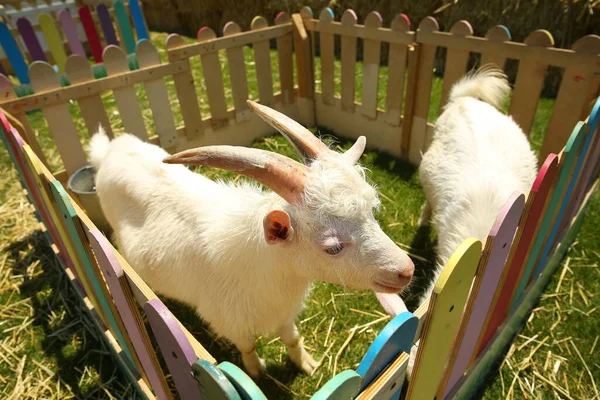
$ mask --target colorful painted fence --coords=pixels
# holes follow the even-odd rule
[[[139,0],[130,0],[126,6],[122,0],[115,0],[111,8],[100,3],[93,12],[83,5],[77,8],[73,0],[61,1],[57,0],[49,5],[39,0],[34,8],[27,2],[21,3],[21,8],[17,10],[10,6],[4,6],[5,22],[0,23],[0,67],[5,75],[9,73],[15,75],[22,84],[29,84],[28,65],[36,61],[49,62],[60,72],[64,74],[67,57],[73,53],[86,58],[91,55],[95,64],[103,63],[102,51],[105,46],[112,45],[119,46],[129,54],[135,52],[136,40],[148,39],[149,37]],[[101,77],[104,71],[100,68],[96,72]]]
[[[485,243],[469,237],[459,246],[442,271],[429,302],[410,314],[398,296],[378,296],[385,310],[394,316],[374,341],[356,369],[343,371],[327,382],[313,395],[313,399],[398,399],[405,385],[407,399],[466,398],[486,371],[489,360],[502,355],[498,346],[531,309],[575,234],[590,195],[596,186],[600,164],[600,103],[596,79],[600,37],[586,35],[570,50],[553,49],[548,32],[536,31],[523,43],[511,42],[507,28],[493,28],[485,38],[473,37],[470,25],[461,20],[447,32],[439,32],[435,19],[427,17],[414,32],[407,16],[399,15],[388,29],[381,26],[381,16],[372,12],[360,26],[351,10],[345,12],[338,23],[328,8],[315,19],[307,7],[297,14],[280,13],[272,26],[263,17],[255,17],[248,32],[242,32],[236,23],[227,23],[220,38],[209,27],[198,30],[197,43],[187,44],[177,35],[170,35],[166,43],[168,62],[162,64],[156,48],[147,40],[139,40],[134,51],[140,68],[129,69],[126,51],[112,44],[103,50],[107,77],[96,78],[88,61],[77,53],[68,57],[64,68],[71,85],[62,88],[59,73],[48,62],[36,61],[27,69],[34,93],[20,98],[10,80],[0,76],[2,137],[28,195],[60,259],[122,367],[143,397],[172,398],[164,376],[171,375],[180,398],[265,399],[260,389],[239,367],[214,359],[161,302],[89,219],[76,196],[65,189],[66,178],[88,163],[82,145],[99,124],[111,127],[102,97],[114,99],[125,130],[173,152],[204,145],[217,144],[245,145],[273,131],[246,107],[245,100],[251,96],[307,125],[320,124],[348,137],[367,133],[369,145],[418,163],[420,151],[426,149],[433,125],[428,120],[433,73],[433,56],[438,46],[448,49],[441,99],[446,99],[449,87],[466,72],[469,52],[481,53],[482,60],[503,66],[507,58],[521,60],[510,112],[525,131],[530,132],[546,69],[551,65],[564,67],[563,81],[542,147],[540,171],[529,193],[513,193],[500,211]],[[27,112],[40,109],[65,169],[50,172],[42,149],[30,127]],[[381,42],[389,43],[386,99],[379,99]],[[251,44],[258,90],[254,94],[249,88],[243,47]],[[225,91],[219,53],[225,53],[232,87],[230,106]],[[276,43],[279,91],[275,92],[269,41]],[[88,132],[78,131],[68,106],[72,101],[79,109]],[[190,68],[198,61],[202,66],[205,89],[200,91]],[[151,111],[145,114],[133,85],[142,85]],[[149,338],[155,339],[168,370],[161,370]],[[362,74],[356,75],[358,39],[363,41]],[[407,384],[405,379],[411,350],[416,348],[416,360]],[[172,102],[164,78],[172,79],[177,97]],[[335,58],[336,36],[340,36],[341,58]],[[321,56],[314,57],[315,39],[320,41]],[[321,62],[321,77],[315,78],[315,62]],[[208,103],[209,113],[200,113],[200,101]],[[141,321],[145,316],[150,324],[148,331]],[[149,114],[154,128],[149,130]]]

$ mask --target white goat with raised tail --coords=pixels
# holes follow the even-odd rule
[[[92,137],[90,159],[97,172],[96,187],[102,208],[115,233],[118,246],[128,262],[155,291],[192,305],[217,333],[231,340],[241,352],[243,363],[250,376],[257,377],[264,369],[264,363],[255,352],[255,334],[277,331],[295,365],[310,375],[317,364],[304,348],[294,320],[300,312],[313,280],[321,280],[357,289],[370,289],[377,292],[398,293],[410,282],[414,269],[413,261],[381,230],[372,213],[379,203],[377,193],[365,180],[363,168],[356,164],[365,148],[366,140],[362,137],[344,154],[331,150],[308,130],[286,116],[267,107],[248,101],[249,106],[264,120],[288,138],[305,160],[302,164],[279,154],[257,149],[231,146],[209,146],[185,151],[171,156],[161,148],[141,141],[128,133],[110,141],[102,131]],[[257,184],[215,182],[179,164],[204,165],[233,171],[245,175],[270,188],[274,192],[263,192]]]
[[[426,199],[420,221],[423,226],[430,219],[438,237],[436,279],[447,261],[464,239],[471,237],[485,241],[501,208],[515,191],[527,194],[536,176],[537,160],[524,133],[511,117],[501,113],[498,109],[510,91],[506,75],[496,67],[488,64],[473,72],[466,75],[452,87],[448,103],[437,121],[431,145],[423,156],[420,168],[420,177]],[[429,298],[435,285],[435,278],[430,284],[421,299],[421,303]]]

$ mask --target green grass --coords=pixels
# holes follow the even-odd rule
[[[35,398],[109,398],[125,398],[133,395],[129,383],[115,365],[81,308],[78,300],[37,229],[34,218],[20,191],[17,175],[5,151],[0,151],[0,250],[0,397],[5,398],[12,394]],[[558,385],[574,399],[595,397],[594,387],[587,371],[600,383],[600,365],[592,351],[598,340],[598,320],[600,301],[594,294],[600,292],[599,252],[600,196],[595,195],[579,237],[520,336],[516,340],[498,374],[492,377],[484,394],[485,398],[542,398],[567,397],[552,385]],[[356,367],[370,344],[389,319],[384,316],[376,299],[370,291],[353,291],[318,281],[299,319],[299,326],[308,347],[317,359],[324,357],[323,364],[311,378],[301,374],[289,363],[283,344],[273,335],[258,340],[258,352],[266,359],[268,375],[257,382],[270,399],[309,397],[337,372]],[[417,286],[434,256],[435,235],[428,229],[418,229],[416,224],[423,198],[416,168],[383,153],[368,151],[360,161],[369,168],[368,179],[378,187],[382,202],[377,218],[386,233],[398,244],[413,255],[417,265]],[[219,361],[230,360],[240,365],[239,353],[229,344],[215,336],[188,306],[168,299],[163,300],[179,319]],[[30,120],[54,171],[63,168],[41,113],[30,114]],[[531,136],[534,148],[539,149],[554,103],[552,99],[541,99]],[[258,140],[253,146],[298,158],[283,137],[276,135]],[[191,60],[203,116],[209,112],[201,70],[200,59]],[[114,132],[122,134],[123,128],[112,94],[105,94],[103,98]],[[258,98],[252,49],[245,49],[250,98]],[[442,80],[436,79],[433,86],[429,119],[434,122],[438,114]],[[152,116],[142,85],[135,85],[149,132],[153,130]],[[85,147],[88,139],[86,128],[76,105],[72,103],[70,110]],[[221,58],[228,107],[233,106],[225,54]],[[385,67],[381,70],[379,107],[383,108],[387,71]],[[211,177],[222,176],[234,178],[234,174],[203,167],[202,172]],[[279,90],[276,52],[271,52],[275,91]],[[330,141],[342,133],[318,129],[318,133]],[[172,80],[166,79],[171,101],[175,106],[177,101]],[[166,35],[152,33],[153,40],[161,50]],[[355,326],[361,326],[346,347],[341,348]],[[337,137],[339,148],[348,148],[351,142]],[[361,79],[357,79],[356,98],[361,99]],[[181,114],[175,113],[176,125],[182,125]],[[357,77],[362,76],[361,64],[357,62]],[[336,93],[340,91],[340,82],[336,81]],[[320,75],[316,73],[318,89]]]

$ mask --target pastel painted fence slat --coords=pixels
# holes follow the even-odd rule
[[[85,32],[90,48],[92,54],[96,63],[100,63],[103,61],[102,56],[103,51],[99,36],[93,19],[90,11],[86,6],[81,6],[78,10],[80,20]]]
[[[502,69],[504,69],[507,57],[497,51],[490,50],[488,51],[482,51],[481,58],[481,65],[492,64],[497,66]],[[502,25],[498,25],[491,28],[486,34],[485,38],[493,42],[506,42],[511,40],[511,36],[510,32],[506,26]]]
[[[329,105],[333,105],[334,93],[335,89],[334,82],[334,34],[327,32],[322,32],[320,35],[321,73],[321,98],[323,103]],[[331,23],[334,18],[332,10],[329,8],[324,8],[319,17],[320,23],[324,24]]]
[[[51,53],[60,73],[64,73],[64,69],[66,61],[66,53],[63,46],[62,40],[58,32],[55,22],[49,14],[41,14],[38,18],[40,26],[48,43]]]
[[[395,43],[389,44],[388,65],[388,81],[386,97],[386,122],[394,126],[399,126],[401,121],[405,82],[408,53],[408,46]],[[407,33],[410,29],[410,21],[405,14],[398,14],[392,22],[391,27],[392,31]]]
[[[30,84],[27,65],[16,42],[6,24],[0,21],[0,44],[5,53],[14,72],[21,83],[22,84]]]
[[[109,288],[116,307],[121,317],[143,368],[153,390],[159,399],[168,399],[172,397],[146,331],[125,274],[114,253],[115,251],[108,241],[98,229],[87,230],[88,237],[98,263]]]
[[[107,45],[114,45],[118,46],[119,44],[114,28],[112,20],[107,7],[103,4],[98,4],[96,9],[100,25],[102,29],[104,36]]]
[[[475,359],[490,340],[507,316],[512,297],[520,278],[524,272],[525,262],[532,245],[547,202],[551,194],[559,172],[558,165],[559,156],[551,153],[541,168],[528,195],[522,220],[520,222],[508,260],[500,278],[485,322],[476,343],[476,351],[471,358],[470,365],[474,363]]]
[[[66,37],[72,54],[76,54],[82,57],[86,57],[86,53],[84,49],[83,45],[79,37],[77,27],[74,22],[70,12],[68,10],[64,10],[59,13],[59,18],[63,33]]]
[[[28,19],[24,18],[19,18],[17,21],[17,27],[28,51],[32,61],[42,61],[47,62],[46,55],[39,41],[36,33],[31,23]]]
[[[420,336],[420,340],[407,393],[407,399],[424,398],[435,398],[437,386],[434,382],[440,382],[443,377],[445,364],[452,350],[452,346],[469,293],[481,256],[482,246],[480,242],[472,238],[467,238],[452,255],[439,276],[429,302],[429,313],[424,323]]]
[[[437,398],[445,398],[467,370],[475,353],[478,338],[490,309],[494,294],[498,286],[499,279],[504,269],[515,234],[525,206],[525,198],[523,194],[514,193],[508,200],[500,212],[488,236],[472,290],[466,307],[452,352],[446,368],[446,372],[438,388]]]
[[[356,84],[355,80],[356,68],[356,49],[357,41],[356,37],[348,36],[341,36],[341,106],[343,110],[350,112],[354,112],[355,102],[355,88]],[[350,27],[350,28],[356,24],[357,20],[356,13],[352,10],[346,10],[341,17],[341,24],[346,27]]]
[[[116,18],[117,25],[127,54],[131,54],[135,52],[135,41],[132,30],[126,10],[124,4],[121,0],[114,0],[113,7]]]
[[[131,15],[135,28],[138,40],[149,40],[149,36],[148,32],[146,28],[144,17],[141,9],[139,0],[129,0],[128,3]]]

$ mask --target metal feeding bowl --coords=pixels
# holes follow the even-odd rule
[[[95,187],[95,172],[92,166],[88,165],[79,169],[69,177],[67,184],[69,191],[76,195],[78,200],[83,207],[88,216],[96,226],[99,229],[108,235],[112,232],[112,230],[102,211]]]

